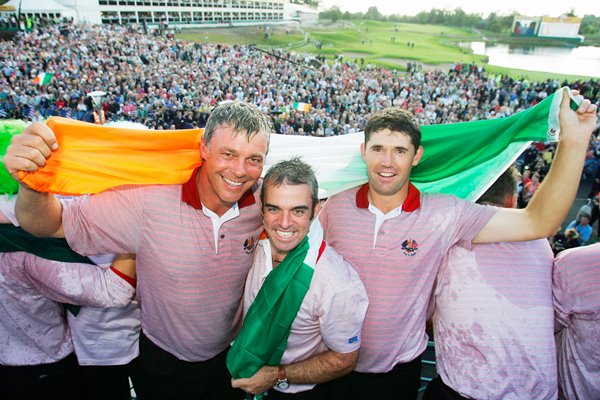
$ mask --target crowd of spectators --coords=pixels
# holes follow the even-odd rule
[[[35,28],[51,25],[63,24],[68,25],[72,24],[74,20],[73,18],[59,17],[58,14],[53,16],[43,16],[33,17],[22,15],[18,19],[15,14],[10,14],[0,13],[0,30],[29,31]]]
[[[93,105],[87,93],[96,90],[106,91],[102,106],[107,120],[128,120],[141,123],[153,129],[165,129],[202,127],[211,109],[221,101],[240,99],[254,103],[273,117],[277,133],[323,136],[337,135],[362,130],[370,113],[394,105],[406,108],[415,113],[422,124],[435,124],[507,116],[534,105],[564,83],[558,81],[532,82],[486,73],[480,66],[456,64],[448,71],[425,71],[413,63],[404,73],[337,56],[328,63],[311,63],[307,57],[278,50],[267,52],[252,47],[187,42],[168,37],[151,35],[136,27],[75,25],[70,23],[36,25],[32,31],[19,33],[14,40],[0,43],[0,117],[36,120],[58,115],[93,122]],[[600,96],[600,82],[591,80],[586,82],[574,82],[569,85],[579,89],[596,103]],[[33,78],[43,72],[54,74],[53,80],[43,86],[33,83]],[[294,103],[310,104],[309,111],[294,110]]]
[[[555,254],[563,250],[589,244],[600,238],[600,128],[597,128],[592,135],[584,163],[583,178],[591,183],[586,202],[579,210],[576,216],[564,229],[560,229],[551,239],[551,244]],[[521,179],[518,184],[518,204],[519,208],[525,207],[549,171],[556,149],[556,143],[550,142],[534,142],[520,155],[515,164],[521,174]],[[593,236],[593,226],[598,220],[597,235],[595,239]]]
[[[406,71],[400,72],[365,64],[364,59],[349,59],[337,54],[329,61],[323,55],[316,59],[280,50],[265,51],[249,46],[186,42],[164,35],[147,33],[146,27],[77,25],[69,21],[36,21],[30,32],[19,32],[12,41],[0,42],[0,118],[39,120],[55,115],[93,122],[95,110],[88,93],[99,89],[106,92],[101,106],[107,121],[126,120],[141,123],[152,129],[179,129],[203,127],[212,108],[220,102],[230,100],[245,100],[253,103],[272,117],[276,132],[282,134],[329,136],[362,131],[370,113],[391,106],[398,106],[412,111],[423,125],[506,117],[536,104],[565,84],[577,90],[597,104],[600,103],[600,80],[565,82],[554,80],[537,82],[486,73],[480,65],[453,64],[449,70],[424,70],[421,64],[408,62]],[[546,174],[554,156],[555,144],[533,143],[515,163],[522,174],[519,192],[519,205],[524,208]],[[586,162],[585,174],[595,182],[589,195],[592,206],[600,190],[600,144],[596,132]],[[33,79],[42,72],[55,74],[45,86],[34,83]],[[590,218],[591,225],[600,218],[597,205]],[[297,110],[294,103],[309,104],[309,109]]]

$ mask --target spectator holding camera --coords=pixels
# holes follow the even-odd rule
[[[592,233],[592,227],[590,224],[590,220],[591,218],[589,214],[581,214],[579,220],[574,220],[567,226],[566,231],[575,231],[577,240],[579,241],[579,245],[586,245]]]

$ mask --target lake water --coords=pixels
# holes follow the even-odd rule
[[[487,47],[485,42],[472,42],[466,45],[471,48],[474,54],[488,56],[490,65],[534,71],[540,71],[572,75],[579,75],[600,78],[600,47],[592,46],[581,46],[572,48],[562,47],[518,47],[501,44]]]

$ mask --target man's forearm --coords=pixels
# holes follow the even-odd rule
[[[109,268],[104,268],[90,264],[70,263],[51,261],[32,256],[25,267],[35,285],[45,297],[58,302],[99,308],[116,307],[122,307],[129,304],[135,292],[135,281],[119,275]]]
[[[574,140],[560,140],[552,166],[544,181],[540,186],[526,208],[527,213],[531,215],[530,220],[534,222],[529,226],[538,230],[538,236],[549,236],[555,233],[573,204],[579,185],[587,146],[587,142]]]
[[[351,372],[354,368],[358,359],[358,350],[351,353],[344,354],[328,350],[325,352],[296,363],[284,365],[285,374],[289,382],[293,384],[316,384],[326,382]],[[232,386],[253,394],[262,393],[272,388],[277,383],[279,376],[279,370],[278,366],[263,366],[251,378],[244,378],[232,379]]]
[[[339,353],[329,350],[328,351],[315,355],[303,361],[284,366],[286,375],[290,383],[297,384],[317,384],[326,382],[350,373],[356,365],[358,358],[358,350],[350,353]]]
[[[578,189],[585,158],[591,135],[597,122],[597,107],[593,105],[586,99],[582,100],[576,112],[571,110],[570,105],[571,100],[566,93],[562,93],[562,100],[560,108],[560,120],[561,136],[551,168],[543,183],[538,189],[526,208],[527,217],[523,220],[529,225],[530,239],[552,236],[563,221],[572,205]]]
[[[21,185],[19,191],[15,209],[16,216],[19,223],[24,230],[38,237],[64,237],[62,226],[62,208],[60,203],[54,195],[35,191],[25,186]]]
[[[519,241],[539,239],[553,235],[566,216],[574,200],[579,184],[585,156],[591,134],[597,122],[596,107],[587,100],[583,100],[575,113],[569,107],[569,96],[563,95],[560,114],[561,124],[561,137],[552,166],[545,180],[536,191],[534,196],[529,202],[527,208],[522,210],[510,209],[500,209],[476,236],[473,242],[480,243],[507,241]]]
[[[524,241],[544,238],[555,234],[571,207],[579,185],[586,145],[565,141],[559,144],[553,164],[545,179],[529,202],[525,209],[512,209],[504,208],[500,209],[477,235],[474,240],[475,243],[484,243],[506,241]]]

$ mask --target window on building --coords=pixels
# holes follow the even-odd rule
[[[147,23],[151,23],[153,22],[152,17],[152,13],[149,11],[139,11],[138,14],[138,18],[140,23],[146,22]]]
[[[203,13],[201,12],[193,12],[192,15],[192,21],[196,22],[200,22],[203,21]]]
[[[121,18],[121,22],[122,24],[126,24],[137,23],[137,17],[135,12],[125,11],[121,11],[120,14]]]
[[[154,12],[154,23],[157,23],[161,22],[166,21],[166,13],[164,12]]]
[[[118,12],[104,11],[101,14],[101,20],[103,24],[118,24],[119,22]]]

